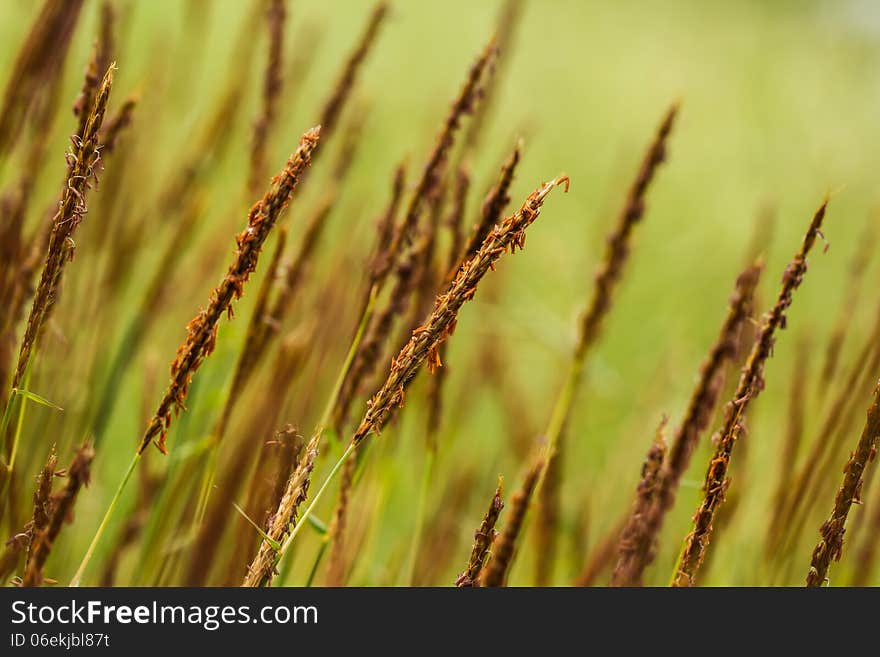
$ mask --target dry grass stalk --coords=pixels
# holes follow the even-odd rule
[[[642,564],[648,560],[648,553],[651,548],[651,543],[644,540],[646,529],[659,488],[661,480],[661,469],[664,463],[667,449],[664,433],[668,418],[664,415],[658,427],[653,441],[642,467],[642,471],[630,517],[621,534],[618,550],[619,557],[612,574],[611,586],[641,586]]]
[[[283,86],[282,67],[283,38],[286,18],[285,0],[270,0],[266,14],[268,30],[268,57],[264,75],[261,113],[254,126],[250,156],[250,172],[248,188],[251,195],[257,194],[266,176],[266,146],[269,133],[275,119]]]
[[[462,221],[464,216],[467,194],[470,184],[470,175],[466,168],[462,167],[458,171],[450,211],[444,222],[450,235],[447,260],[444,266],[444,271],[454,272],[459,261],[459,255],[463,247]],[[443,386],[449,367],[438,370],[429,380],[427,391],[427,412],[426,427],[427,441],[429,450],[435,451],[443,413]],[[444,361],[443,348],[440,352],[440,358]]]
[[[645,196],[659,166],[666,160],[667,152],[666,143],[680,107],[675,103],[668,110],[661,123],[654,139],[644,157],[636,178],[629,191],[615,227],[607,239],[605,254],[596,274],[592,298],[582,318],[578,343],[575,350],[575,358],[582,360],[595,343],[599,335],[602,323],[611,306],[614,288],[621,277],[629,255],[629,245],[634,227],[639,223],[645,212]]]
[[[326,134],[334,130],[347,101],[351,94],[359,70],[370,51],[378,35],[379,30],[387,15],[389,8],[389,3],[385,0],[381,0],[374,5],[365,29],[355,48],[347,60],[333,90],[324,105],[321,114],[321,125]]]
[[[33,496],[34,507],[32,519],[27,529],[29,547],[25,569],[30,561],[35,541],[35,537],[44,532],[49,523],[51,515],[51,498],[53,477],[56,475],[57,459],[56,447],[53,445],[48,458],[37,479],[37,487]]]
[[[106,2],[101,5],[99,36],[93,46],[93,53],[85,72],[83,86],[81,91],[73,106],[73,114],[80,119],[77,134],[84,134],[89,115],[89,111],[92,107],[101,82],[100,76],[102,71],[106,71],[113,59],[112,54],[115,47],[113,34],[114,12],[110,4]]]
[[[374,373],[381,357],[383,348],[389,340],[396,319],[406,310],[414,291],[418,285],[421,266],[425,265],[425,254],[429,252],[431,245],[431,233],[423,232],[398,260],[394,272],[394,283],[385,306],[373,316],[358,349],[355,359],[344,381],[334,408],[333,427],[339,432],[347,420],[351,405],[363,386]]]
[[[96,176],[100,158],[98,135],[105,113],[113,80],[113,64],[105,74],[83,133],[72,137],[73,152],[67,155],[69,169],[59,208],[53,219],[47,254],[22,341],[17,365],[12,381],[12,388],[18,388],[30,361],[31,353],[54,302],[65,263],[74,256],[72,235],[83,219],[86,209],[85,200],[87,192]]]
[[[83,4],[83,0],[71,0],[64,2],[46,0],[17,56],[7,83],[0,115],[0,162],[4,161],[20,136],[25,122],[39,101],[40,95],[53,86],[52,81],[60,77],[68,48]]]
[[[51,514],[44,528],[34,536],[33,546],[29,554],[28,563],[22,581],[22,586],[38,586],[44,581],[43,570],[53,545],[59,534],[63,524],[71,519],[76,498],[81,488],[89,484],[91,463],[95,452],[87,441],[78,451],[71,465],[66,472],[67,482],[63,490],[53,497]]]
[[[274,337],[278,334],[301,288],[303,280],[327,226],[327,221],[338,200],[354,159],[361,134],[362,123],[358,118],[348,129],[334,168],[332,185],[323,196],[307,221],[297,251],[290,262],[282,265],[281,261],[273,258],[257,303],[252,312],[244,344],[238,359],[222,415],[214,434],[216,441],[222,440],[233,409]],[[277,290],[270,302],[271,286],[273,282],[277,283]]]
[[[302,369],[311,349],[316,324],[311,323],[290,332],[281,342],[278,355],[267,375],[267,385],[276,386],[280,394],[265,395],[243,422],[249,431],[238,443],[230,460],[235,470],[239,461],[250,464],[254,450],[252,436],[274,436],[260,453],[247,492],[244,508],[249,518],[264,524],[267,517],[278,505],[289,475],[293,470],[303,445],[303,439],[288,425],[279,432],[274,432],[286,399],[286,392]],[[211,562],[217,548],[221,546],[221,535],[226,526],[231,502],[242,481],[243,468],[240,475],[231,471],[224,479],[224,485],[215,492],[200,533],[199,542],[193,551],[192,578],[193,585],[198,585],[196,572],[206,567],[195,562]],[[252,528],[248,525],[239,525],[245,529],[237,533],[234,546],[227,561],[228,567],[224,569],[223,585],[235,585],[241,564],[252,556],[255,543]],[[277,491],[275,481],[282,487]]]
[[[509,190],[522,153],[522,141],[518,140],[514,149],[501,168],[498,180],[490,190],[482,203],[480,219],[473,227],[455,267],[451,268],[447,277],[450,282],[455,277],[458,267],[464,264],[474,256],[492,229],[502,217],[505,209],[510,201]]]
[[[492,499],[488,510],[474,536],[474,544],[466,568],[458,577],[455,582],[456,587],[476,587],[480,585],[479,575],[485,564],[490,551],[498,534],[494,528],[504,506],[502,496],[503,478],[499,476],[498,485]]]
[[[230,465],[223,475],[221,483],[212,494],[204,519],[198,528],[198,539],[192,551],[185,581],[191,586],[203,586],[219,550],[223,545],[222,537],[227,528],[233,501],[242,484],[246,483],[248,470],[252,467],[256,451],[254,440],[262,440],[264,436],[275,436],[269,444],[300,449],[294,442],[296,431],[288,424],[280,431],[274,431],[286,398],[286,392],[301,369],[308,352],[309,340],[313,333],[313,326],[309,325],[303,330],[286,335],[268,378],[269,385],[278,390],[277,394],[264,395],[244,423],[248,431],[238,442],[230,459]],[[263,449],[259,454],[244,508],[248,517],[259,523],[265,516],[269,496],[265,481],[260,481],[259,477],[266,477],[267,464],[264,459],[270,453]],[[247,524],[233,551],[235,556],[225,577],[237,579],[236,573],[242,561],[250,555],[254,542],[251,526]],[[218,441],[227,429],[223,427],[216,427],[212,437]],[[293,467],[294,460],[281,474],[285,483]],[[236,395],[227,396],[226,408],[231,408],[230,402]],[[273,496],[272,510],[277,506],[278,496]],[[287,449],[282,449],[282,455],[287,454]]]
[[[365,306],[369,291],[374,285],[381,285],[391,270],[396,254],[391,252],[391,247],[395,230],[395,222],[406,184],[406,163],[400,163],[395,171],[390,199],[385,211],[380,217],[376,225],[376,241],[368,268],[368,283],[367,290],[361,308]]]
[[[244,508],[247,517],[269,530],[269,514],[279,505],[286,484],[304,445],[304,440],[294,426],[287,424],[263,445],[247,489],[248,495]],[[191,586],[204,586],[219,549],[223,544],[223,532],[227,528],[235,494],[243,478],[246,467],[239,466],[239,461],[249,465],[254,447],[252,441],[246,440],[241,443],[241,450],[232,457],[232,469],[224,479],[222,487],[213,498],[213,507],[201,529],[198,542],[192,551],[189,568],[185,581]],[[235,585],[240,577],[241,562],[252,556],[256,544],[254,531],[250,524],[240,518],[238,526],[243,529],[236,534],[234,548],[225,568],[221,568],[219,584],[225,586]],[[279,411],[275,410],[271,415],[276,418]]]
[[[282,226],[279,233],[266,274],[260,286],[245,336],[244,343],[235,371],[230,389],[226,396],[226,400],[214,434],[218,440],[224,435],[235,403],[241,393],[244,382],[250,372],[253,362],[245,358],[262,329],[259,319],[264,317],[269,301],[269,297],[287,240],[287,226]]]
[[[139,444],[138,452],[142,453],[154,439],[159,450],[165,453],[165,439],[172,420],[172,412],[183,409],[186,396],[193,374],[213,349],[219,321],[224,313],[232,315],[232,303],[242,295],[244,285],[255,268],[262,246],[290,197],[299,178],[311,162],[311,154],[319,140],[319,128],[314,128],[304,133],[297,150],[290,158],[281,174],[274,179],[272,187],[250,211],[247,228],[238,236],[235,257],[220,285],[212,292],[208,308],[197,315],[187,327],[188,338],[180,347],[171,368],[171,379],[155,413],[148,425]]]
[[[491,558],[482,570],[480,577],[480,585],[488,587],[497,587],[506,585],[506,581],[512,564],[517,543],[531,500],[533,493],[544,467],[544,462],[542,458],[538,458],[527,473],[522,486],[511,498],[511,508],[506,525],[495,542],[493,548]]]
[[[285,492],[276,511],[270,520],[267,535],[278,544],[287,535],[294,523],[300,506],[307,498],[311,475],[317,457],[321,434],[317,432],[310,440],[295,470],[288,480]],[[277,554],[276,548],[264,539],[261,543],[259,550],[249,567],[243,583],[244,587],[260,587],[270,585],[275,573]]]
[[[460,272],[446,292],[438,296],[433,310],[422,326],[415,330],[410,340],[393,361],[386,381],[368,403],[368,409],[355,432],[343,458],[338,461],[304,515],[310,512],[319,496],[344,461],[370,433],[378,432],[393,410],[402,404],[406,388],[426,361],[431,372],[441,365],[437,357],[437,348],[454,330],[458,312],[463,304],[472,298],[481,279],[495,264],[502,253],[524,247],[525,231],[538,217],[542,204],[552,189],[561,184],[568,185],[568,177],[561,177],[544,184],[530,195],[520,210],[503,221],[486,240],[478,253]],[[250,566],[244,586],[261,586],[270,582],[275,565],[294,538],[299,528],[293,524],[299,506],[307,492],[307,483],[324,427],[319,426],[287,487],[284,498],[273,518],[268,540],[263,540],[258,554]]]
[[[810,568],[806,579],[807,587],[818,587],[826,582],[829,568],[832,561],[839,561],[842,555],[846,522],[853,504],[860,504],[863,479],[865,469],[875,458],[877,450],[877,443],[880,438],[880,383],[877,384],[871,404],[868,409],[866,422],[855,450],[851,455],[844,469],[844,479],[837,493],[830,517],[820,528],[821,538],[813,552]]]
[[[652,495],[653,499],[646,516],[631,520],[631,525],[624,529],[629,543],[635,546],[633,550],[620,556],[616,569],[620,573],[617,580],[621,585],[631,586],[640,585],[645,568],[654,560],[654,549],[666,515],[673,508],[680,482],[688,468],[699,439],[710,423],[720,394],[724,387],[725,369],[737,355],[741,334],[751,318],[754,305],[754,294],[764,266],[759,261],[742,272],[737,279],[734,292],[730,299],[728,312],[723,322],[718,336],[701,368],[699,377],[693,390],[684,416],[673,437],[670,450],[662,465],[657,483]]]
[[[448,113],[433,149],[430,154],[405,212],[401,226],[395,232],[389,252],[394,253],[401,252],[400,245],[409,243],[424,208],[441,181],[448,156],[454,144],[454,138],[464,115],[472,112],[479,97],[482,81],[486,71],[496,54],[496,42],[492,38],[470,69],[466,80]]]
[[[723,503],[728,483],[727,472],[734,445],[742,430],[741,425],[750,401],[758,395],[764,386],[763,373],[765,363],[772,353],[777,330],[786,328],[786,311],[791,304],[794,291],[799,287],[807,270],[807,256],[819,236],[828,201],[826,198],[814,215],[799,250],[787,267],[783,277],[781,289],[775,305],[764,317],[757,337],[747,361],[734,396],[725,409],[725,417],[707,473],[704,488],[704,498],[694,517],[694,528],[685,541],[677,569],[673,578],[673,586],[693,586],[707,549],[712,532],[712,524],[718,509]]]
[[[559,177],[543,185],[532,193],[520,209],[495,227],[476,254],[460,271],[448,289],[437,297],[433,310],[422,325],[414,330],[410,340],[393,360],[391,369],[385,382],[368,403],[368,408],[352,439],[354,444],[358,444],[372,432],[378,432],[395,408],[403,404],[405,390],[423,363],[427,362],[429,370],[433,372],[442,365],[438,356],[437,349],[454,331],[459,309],[474,296],[478,284],[485,274],[493,268],[503,252],[512,252],[524,246],[526,229],[537,219],[543,202],[552,189],[561,184],[568,186],[568,177]]]
[[[0,581],[5,581],[8,576],[18,568],[21,553],[25,551],[29,560],[34,541],[34,537],[43,531],[48,523],[51,511],[51,502],[52,482],[56,472],[57,462],[57,453],[53,444],[46,462],[37,478],[37,484],[33,497],[33,511],[31,519],[22,531],[13,535],[6,543],[4,552],[0,560]]]
[[[503,79],[504,69],[509,63],[512,47],[525,4],[524,0],[506,0],[500,8],[497,20],[496,39],[499,54],[498,61],[491,67],[482,91],[482,101],[469,126],[463,144],[463,152],[473,152],[477,150],[480,138],[485,132],[484,127],[486,120],[491,117],[497,95],[498,80]]]

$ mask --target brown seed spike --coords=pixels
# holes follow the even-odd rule
[[[476,587],[480,585],[479,576],[497,534],[494,528],[504,506],[502,496],[502,490],[503,478],[499,476],[498,486],[490,503],[489,509],[474,536],[474,545],[466,568],[458,577],[455,582],[456,587]]]
[[[749,403],[760,393],[764,386],[763,375],[764,365],[772,353],[777,331],[785,328],[785,313],[791,304],[794,291],[799,287],[807,270],[807,257],[820,233],[828,202],[827,198],[814,215],[799,250],[787,267],[783,276],[781,289],[775,305],[764,317],[733,397],[726,407],[723,426],[718,434],[718,439],[714,453],[710,461],[704,486],[704,498],[694,517],[694,529],[686,538],[677,569],[673,577],[673,586],[693,586],[707,549],[712,532],[712,525],[716,512],[723,502],[728,482],[727,473],[732,451],[742,430],[742,425]]]
[[[67,482],[63,490],[53,497],[51,514],[42,530],[34,536],[34,543],[29,554],[28,564],[22,580],[22,586],[38,586],[44,581],[43,568],[64,523],[72,517],[73,508],[80,489],[89,484],[91,463],[94,456],[94,451],[90,443],[86,442],[77,452],[73,462],[67,472]]]
[[[527,474],[522,486],[512,497],[510,513],[507,524],[496,542],[490,561],[483,569],[480,576],[481,586],[492,587],[504,586],[512,563],[517,543],[531,500],[534,490],[544,466],[543,458],[537,458]]]
[[[87,191],[95,180],[101,156],[98,136],[105,114],[112,84],[115,64],[111,64],[102,81],[94,105],[88,115],[83,132],[72,137],[73,152],[68,155],[68,173],[58,211],[53,218],[46,258],[21,344],[18,361],[12,383],[12,388],[19,388],[28,365],[33,347],[52,309],[65,264],[73,256],[72,236],[87,211],[85,203]]]
[[[257,194],[265,177],[267,141],[277,113],[277,107],[282,91],[283,81],[281,73],[282,63],[283,38],[286,16],[285,0],[270,0],[266,14],[269,40],[268,59],[264,75],[261,113],[254,126],[250,158],[250,173],[248,185],[249,193]]]
[[[320,440],[320,432],[312,437],[299,461],[296,469],[288,480],[287,487],[276,512],[270,519],[267,535],[280,543],[294,525],[299,507],[307,497],[313,468],[318,454],[318,447]],[[275,566],[277,562],[277,554],[275,548],[263,539],[258,553],[251,564],[242,586],[247,587],[261,587],[269,585],[275,573]]]
[[[233,302],[242,296],[244,284],[256,267],[262,246],[291,196],[298,181],[311,162],[311,155],[318,143],[321,130],[317,127],[305,132],[300,141],[299,146],[262,200],[253,206],[249,214],[247,226],[236,239],[237,247],[234,258],[223,280],[211,293],[207,309],[200,312],[187,327],[187,338],[180,346],[171,368],[171,379],[153,417],[148,424],[138,448],[140,454],[154,439],[159,450],[165,453],[165,438],[171,423],[172,413],[182,411],[192,377],[206,357],[213,351],[219,322],[224,313],[231,313]]]
[[[608,238],[606,252],[595,278],[595,286],[592,299],[583,317],[576,353],[579,357],[587,353],[598,337],[602,321],[610,308],[614,286],[620,278],[629,255],[629,244],[633,229],[643,216],[645,208],[645,194],[659,166],[666,158],[666,143],[673,126],[679,110],[679,104],[672,104],[663,119],[655,137],[644,157],[641,167],[630,189],[614,230]]]
[[[867,411],[866,422],[855,450],[851,455],[844,469],[843,481],[836,495],[832,512],[820,529],[821,538],[814,550],[806,581],[807,587],[818,587],[825,583],[832,560],[837,561],[841,558],[848,515],[854,503],[860,503],[860,493],[866,468],[874,460],[880,435],[880,382],[874,390],[872,402]]]
[[[645,560],[641,553],[650,550],[650,542],[646,545],[642,538],[645,533],[644,528],[648,521],[660,481],[661,469],[665,459],[667,446],[663,435],[668,418],[664,415],[659,425],[654,439],[643,464],[641,477],[637,489],[636,497],[629,520],[621,535],[618,548],[619,558],[612,575],[611,586],[641,586],[641,562]]]
[[[432,312],[422,324],[423,330],[413,334],[396,358],[385,382],[370,401],[367,411],[353,437],[353,443],[358,444],[369,434],[380,429],[393,411],[403,400],[403,393],[420,368],[436,351],[437,346],[446,340],[455,324],[459,310],[471,298],[478,283],[499,258],[502,252],[512,244],[520,240],[526,229],[537,218],[543,202],[554,187],[563,184],[568,189],[568,177],[563,176],[544,184],[528,197],[522,208],[499,224],[486,239],[476,255],[461,269],[453,282],[436,300]]]
[[[501,218],[505,208],[510,201],[509,191],[514,175],[522,154],[522,142],[520,139],[512,152],[501,168],[498,180],[486,196],[481,207],[481,214],[479,222],[474,225],[472,232],[468,239],[454,268],[450,270],[447,279],[451,281],[461,266],[474,256],[489,233]]]
[[[496,44],[493,38],[484,49],[471,68],[464,85],[453,103],[411,198],[399,230],[395,233],[390,252],[397,253],[401,243],[409,243],[422,211],[438,184],[448,155],[454,144],[454,137],[464,115],[471,112],[479,96],[479,91],[484,74],[496,55]]]

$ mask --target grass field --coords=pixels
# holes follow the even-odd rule
[[[607,239],[664,113],[676,101],[681,107],[629,243],[629,254],[596,343],[588,350],[561,440],[557,515],[545,517],[543,471],[505,579],[511,585],[583,583],[584,567],[596,566],[595,586],[609,584],[621,524],[630,513],[645,457],[662,416],[668,415],[667,441],[679,424],[701,367],[722,323],[737,275],[759,254],[766,259],[747,336],[777,299],[781,280],[818,206],[830,195],[825,225],[764,372],[766,387],[752,401],[730,465],[730,482],[697,582],[701,585],[801,585],[872,398],[880,349],[870,338],[877,325],[877,199],[880,13],[870,2],[495,2],[391,2],[391,7],[354,79],[338,121],[322,134],[315,160],[273,229],[231,321],[222,317],[214,351],[203,362],[167,438],[168,455],[146,449],[82,572],[81,584],[241,584],[261,537],[231,503],[255,509],[262,530],[293,467],[272,436],[288,422],[308,441],[327,404],[361,317],[377,223],[389,200],[395,168],[407,162],[402,215],[466,73],[493,34],[503,7],[522,6],[513,30],[498,34],[503,47],[438,177],[445,202],[428,199],[418,217],[415,246],[433,220],[455,215],[456,177],[464,166],[471,180],[459,224],[468,233],[517,138],[524,142],[504,216],[512,215],[541,183],[564,173],[571,188],[550,193],[523,250],[488,273],[443,350],[442,414],[433,457],[426,436],[432,393],[427,371],[416,376],[392,422],[359,446],[355,469],[334,478],[282,558],[272,585],[452,585],[467,563],[476,530],[503,473],[505,508],[497,524],[502,533],[562,388]],[[265,112],[269,30],[264,1],[111,1],[114,74],[105,126],[131,95],[138,101],[87,200],[87,208],[22,388],[65,410],[12,394],[6,428],[3,489],[3,532],[27,537],[36,477],[55,444],[60,468],[67,468],[84,439],[95,442],[90,484],[76,495],[75,512],[52,545],[43,576],[66,586],[78,570],[167,384],[167,373],[187,326],[225,275],[252,204],[260,199],[308,129],[321,122],[326,102],[373,9],[368,0],[286,1],[278,70],[283,86],[273,98],[262,167],[253,166],[253,126]],[[0,151],[0,189],[6,199],[25,176],[32,184],[21,235],[39,241],[66,185],[64,154],[80,121],[70,113],[102,24],[102,3],[85,0],[45,120],[32,105],[12,147]],[[316,208],[332,203],[289,308],[236,402],[221,442],[216,436],[233,377],[281,229],[288,233],[282,263],[293,260]],[[324,435],[311,477],[312,497],[342,454],[397,350],[428,311],[443,281],[453,231],[442,224],[426,272],[383,337],[376,370],[356,391],[347,421]],[[644,584],[667,585],[700,501],[713,441],[751,343],[724,367],[727,377],[660,533]],[[880,486],[868,468],[860,505],[849,516],[842,560],[830,568],[831,585],[878,584],[872,549],[880,535]],[[0,85],[7,85],[42,3],[4,0],[0,4]],[[17,316],[4,298],[1,376],[8,391],[31,304],[30,295]],[[37,283],[45,255],[22,281],[3,205],[3,277],[26,291]],[[4,578],[20,577],[29,557],[26,537],[7,545]],[[800,439],[782,508],[777,497],[788,435]],[[836,375],[823,378],[829,345],[846,328]],[[376,318],[395,295],[396,269],[374,305]],[[338,530],[339,481],[349,479],[344,531]],[[41,135],[49,136],[37,165],[28,169],[28,153]],[[209,130],[228,94],[237,93],[219,130]],[[474,148],[460,148],[476,116],[482,125]],[[811,482],[800,492],[794,481],[806,472]]]

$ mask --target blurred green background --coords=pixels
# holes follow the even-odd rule
[[[513,492],[526,464],[511,442],[510,410],[485,382],[478,353],[488,341],[502,349],[504,376],[521,395],[519,430],[537,437],[545,424],[565,371],[604,241],[655,127],[671,101],[680,100],[683,108],[669,143],[669,156],[648,196],[648,207],[598,349],[594,352],[568,433],[563,492],[563,535],[554,580],[566,585],[631,502],[644,454],[663,412],[678,423],[700,364],[717,332],[760,216],[775,216],[760,297],[766,308],[813,212],[827,192],[833,193],[826,228],[830,250],[817,249],[766,372],[767,388],[753,407],[731,487],[741,495],[738,511],[717,538],[703,585],[750,585],[771,583],[761,550],[786,422],[786,400],[799,340],[810,339],[814,376],[844,297],[850,259],[875,208],[880,136],[880,7],[870,1],[527,1],[482,141],[468,205],[470,217],[518,134],[525,136],[524,158],[515,180],[511,202],[518,205],[540,182],[563,172],[572,177],[570,194],[554,193],[529,235],[526,251],[506,259],[462,315],[448,354],[447,414],[427,524],[465,472],[472,487],[455,516],[445,562],[421,564],[426,583],[449,584],[462,567],[499,472]],[[397,0],[358,83],[354,111],[369,107],[361,148],[294,321],[310,313],[329,326],[353,327],[363,266],[395,164],[406,155],[414,179],[468,67],[492,31],[500,2]],[[124,1],[114,100],[137,88],[142,100],[131,131],[142,135],[128,212],[149,208],[171,164],[185,151],[225,83],[249,2]],[[66,580],[78,564],[144,425],[142,406],[156,403],[185,325],[221,276],[250,200],[244,197],[250,129],[257,112],[266,38],[261,22],[245,103],[229,151],[213,178],[200,233],[182,256],[178,285],[121,386],[110,430],[97,458],[92,485],[79,500],[76,523],[56,550],[50,575]],[[101,214],[90,211],[77,238],[77,257],[70,266],[49,356],[41,357],[33,389],[66,409],[62,419],[39,407],[29,411],[32,441],[78,443],[90,394],[88,371],[77,353],[100,354],[105,346],[92,344],[90,321],[132,316],[160,251],[162,235],[144,234],[135,275],[109,318],[90,288],[90,241],[101,229]],[[370,524],[349,582],[367,585],[403,584],[424,453],[420,392],[412,392],[398,426],[377,440],[355,496]],[[272,134],[270,168],[275,172],[312,124],[372,4],[363,0],[290,1],[285,53],[314,38],[315,57]],[[150,455],[150,468],[160,471],[180,446],[209,430],[242,339],[262,267],[231,322],[222,323],[217,351],[199,373],[187,420],[178,423],[170,438],[171,456]],[[706,438],[693,461],[648,582],[666,584],[698,498],[710,448]],[[343,345],[313,357],[294,391],[287,420],[309,433],[346,350]],[[8,71],[39,3],[3,0],[0,13],[0,72]],[[98,4],[88,1],[67,62],[63,99],[75,99],[97,26]],[[50,202],[64,173],[62,152],[75,121],[62,112],[41,178],[39,198]],[[842,361],[848,365],[873,320],[877,271],[871,267]],[[809,529],[788,573],[771,581],[798,585],[805,574],[817,532]],[[535,556],[531,536],[525,537],[510,583],[530,584]],[[316,173],[292,212],[291,240],[297,240],[298,208],[319,199],[323,180]],[[303,583],[312,559],[297,552],[287,584]],[[813,440],[821,408],[810,398],[807,440]],[[342,292],[331,299],[317,297],[329,277],[337,277]],[[46,453],[32,444],[25,468],[35,474]],[[152,390],[142,390],[145,367],[160,370]],[[138,565],[132,553],[121,570],[121,584]],[[815,528],[830,508],[829,496],[815,512]],[[850,552],[831,575],[845,580]],[[318,539],[304,535],[302,553],[312,554]],[[329,495],[317,513],[327,519],[335,502]]]

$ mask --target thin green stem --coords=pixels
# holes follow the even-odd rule
[[[556,400],[544,437],[546,441],[546,450],[545,467],[557,450],[559,438],[567,422],[580,382],[585,362],[576,353],[571,362],[568,374],[559,395]]]
[[[103,518],[89,546],[85,555],[70,584],[71,587],[79,587],[85,571],[103,534],[128,482],[141,458],[141,452],[136,452],[122,480],[119,485]]]
[[[280,549],[277,551],[276,564],[280,562],[288,550],[293,541],[313,511],[331,482],[339,472],[342,466],[354,451],[356,445],[352,442],[334,465],[308,506],[300,517],[290,533],[282,544]]]
[[[319,422],[317,430],[322,433],[331,420],[333,412],[346,377],[354,360],[373,311],[379,290],[379,284],[374,284],[370,290],[368,300],[351,344],[342,367],[338,375]]]

